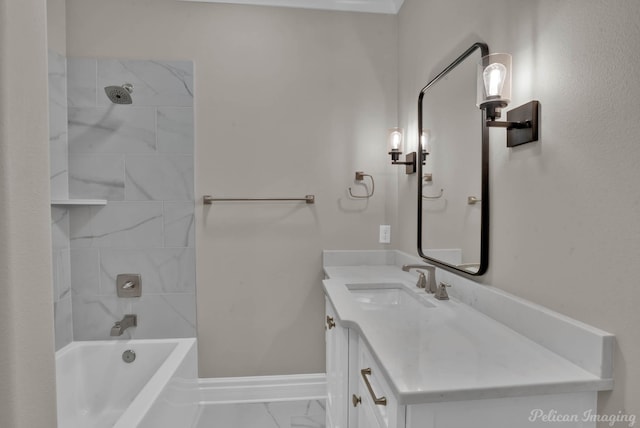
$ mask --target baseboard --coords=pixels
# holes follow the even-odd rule
[[[246,377],[224,378],[202,378],[198,381],[200,400],[200,404],[245,403],[326,399],[326,374],[316,374]]]

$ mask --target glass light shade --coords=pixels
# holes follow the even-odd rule
[[[423,153],[429,154],[430,150],[429,139],[430,135],[429,134],[429,130],[423,130],[421,135],[420,138],[420,143],[421,149]]]
[[[404,137],[404,130],[401,128],[390,128],[388,131],[388,148],[389,152],[402,153],[403,149]]]
[[[488,108],[486,107],[499,108],[506,107],[511,100],[512,59],[510,54],[498,53],[483,57],[478,65],[477,100],[477,106],[480,108]]]

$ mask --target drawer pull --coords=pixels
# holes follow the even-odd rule
[[[358,407],[356,406],[362,402],[362,398],[354,394],[352,396],[352,402],[354,407]]]
[[[366,368],[361,370],[361,375],[374,402],[373,404],[387,406],[387,400],[385,396],[377,398],[375,394],[367,376],[371,376],[372,372],[371,368]]]
[[[329,330],[335,327],[336,325],[333,317],[328,316],[327,315],[326,320],[328,327]]]

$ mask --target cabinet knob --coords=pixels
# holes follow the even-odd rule
[[[333,317],[328,316],[326,318],[326,322],[329,330],[333,328],[337,325],[336,324]]]
[[[354,407],[355,407],[362,402],[361,397],[359,397],[354,394],[352,396],[352,402]]]

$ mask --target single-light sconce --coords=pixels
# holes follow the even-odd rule
[[[507,129],[507,147],[512,147],[538,140],[539,120],[539,101],[532,101],[507,112],[507,121],[495,121],[501,117],[501,110],[508,105],[511,100],[512,59],[510,54],[497,53],[483,57],[478,66],[477,106],[486,111],[486,127],[502,127]]]
[[[392,163],[394,165],[405,165],[405,170],[406,174],[412,174],[416,172],[416,152],[411,152],[405,156],[405,161],[399,161],[400,156],[402,153],[404,141],[404,130],[401,128],[390,128],[388,131],[388,153],[391,157]]]
[[[430,150],[430,132],[427,128],[427,130],[423,130],[420,137],[420,145],[422,153],[422,158],[423,166],[426,162],[426,158],[428,154],[429,156]]]

